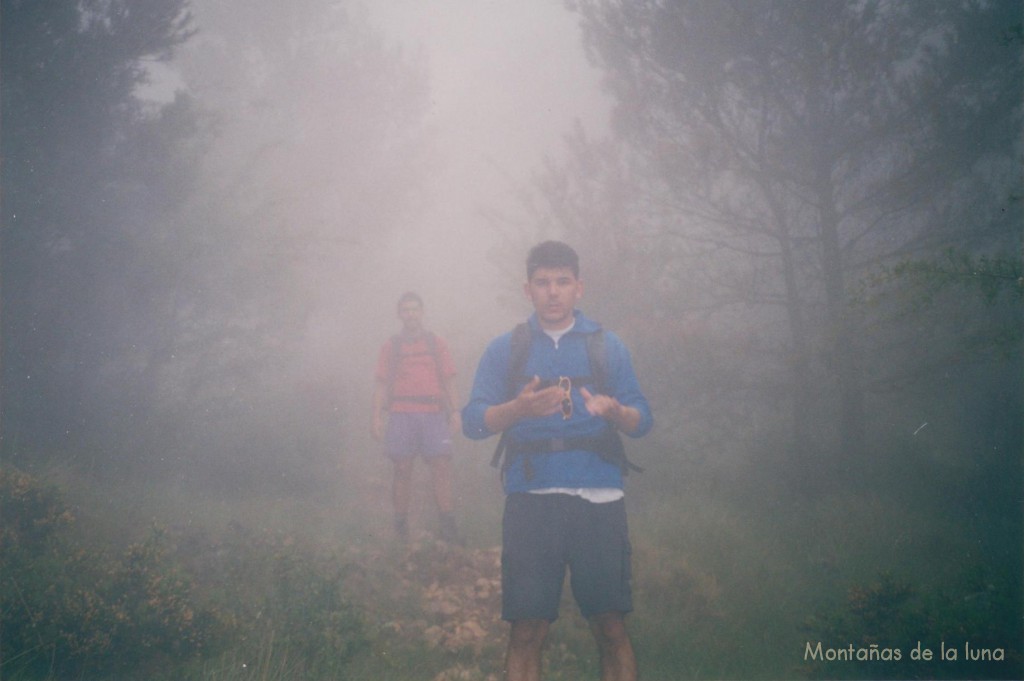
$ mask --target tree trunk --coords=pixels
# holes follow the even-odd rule
[[[826,305],[831,341],[829,368],[835,377],[839,400],[839,456],[835,473],[842,476],[854,469],[864,453],[865,436],[864,394],[860,379],[861,365],[855,324],[846,298],[844,268],[838,230],[839,222],[828,174],[821,173],[818,189],[820,217],[820,238]]]

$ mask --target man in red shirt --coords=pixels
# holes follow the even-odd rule
[[[402,331],[387,341],[381,349],[376,369],[373,402],[372,431],[374,438],[385,443],[385,452],[394,464],[392,497],[396,532],[403,538],[408,535],[408,516],[414,458],[417,454],[423,457],[430,470],[435,500],[439,513],[441,539],[450,542],[457,542],[452,489],[451,452],[453,434],[461,430],[461,420],[454,378],[456,373],[446,342],[423,327],[423,301],[416,293],[406,292],[398,301],[398,316],[402,323]]]

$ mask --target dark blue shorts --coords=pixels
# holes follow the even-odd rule
[[[585,619],[608,612],[629,613],[632,609],[631,586],[631,554],[624,500],[599,504],[566,494],[543,494],[515,493],[507,496],[503,521],[502,584],[502,619],[509,621],[537,619],[551,621],[557,619],[566,568],[569,568],[572,593]]]
[[[426,458],[450,455],[452,445],[452,437],[447,421],[446,415],[442,412],[391,412],[389,418],[385,442],[387,455],[393,459],[406,459],[420,455]]]

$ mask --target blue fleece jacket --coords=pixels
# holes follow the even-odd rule
[[[623,488],[623,477],[620,467],[604,460],[596,453],[585,449],[530,455],[532,477],[527,475],[522,456],[514,458],[504,477],[505,492],[510,493],[555,487],[580,488]],[[586,349],[586,335],[598,330],[601,326],[576,310],[574,327],[560,339],[558,346],[542,331],[535,314],[528,320],[531,336],[530,350],[524,371],[525,375],[555,380],[560,376],[582,377],[592,375]],[[462,411],[463,432],[470,439],[483,439],[495,434],[487,428],[483,417],[488,407],[507,402],[513,394],[508,382],[512,332],[508,332],[492,341],[486,349],[479,363],[469,401]],[[579,387],[595,392],[594,386],[573,386],[571,393],[573,404],[572,418],[565,420],[560,412],[546,417],[524,419],[513,425],[509,434],[513,439],[523,441],[596,436],[610,426],[604,419],[588,414]],[[636,408],[641,416],[639,427],[629,436],[639,437],[649,432],[653,424],[651,410],[639,387],[627,348],[615,334],[605,331],[607,366],[607,392],[625,406]]]

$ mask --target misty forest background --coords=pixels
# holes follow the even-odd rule
[[[510,179],[500,204],[481,199],[469,226],[482,249],[443,234],[424,253],[430,280],[405,278],[388,263],[420,216],[446,202],[433,184],[447,156],[432,116],[432,77],[428,62],[390,37],[358,3],[338,1],[85,0],[73,3],[2,0],[2,343],[0,538],[0,674],[7,679],[498,678],[504,629],[494,618],[501,498],[487,443],[456,443],[458,515],[466,547],[435,544],[431,501],[418,491],[415,541],[401,546],[390,537],[389,470],[369,438],[369,388],[378,345],[395,330],[394,301],[406,287],[426,291],[428,321],[455,349],[463,394],[485,343],[529,312],[517,293],[525,249],[542,238],[565,238],[582,253],[586,311],[625,337],[656,416],[656,431],[630,447],[645,471],[628,479],[638,602],[631,624],[645,678],[1021,678],[1022,243],[1022,22],[1019,2],[693,2],[570,0],[565,6],[580,27],[565,49],[584,49],[612,105],[607,130],[579,121],[537,159],[527,181]],[[589,633],[567,602],[548,653],[549,678],[573,679],[595,674]],[[901,649],[902,660],[807,660],[807,642],[830,648]],[[917,644],[958,648],[959,660],[910,660]],[[972,660],[963,645],[996,658]]]

